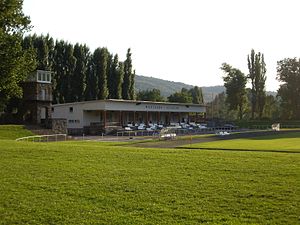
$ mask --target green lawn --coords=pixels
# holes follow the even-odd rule
[[[24,126],[20,125],[0,125],[0,140],[7,139],[9,139],[14,140],[18,138],[27,136],[34,135],[31,131],[25,129]]]
[[[252,138],[247,138],[230,140],[226,140],[210,142],[194,144],[190,145],[186,145],[186,147],[191,148],[196,148],[194,149],[201,148],[213,149],[246,150],[254,150],[277,151],[285,151],[300,152],[300,132],[292,132],[294,133],[289,133],[277,135],[271,135]]]
[[[202,224],[299,224],[300,198],[300,154],[294,153],[254,152],[159,149],[146,149],[121,146],[114,143],[80,142],[40,143],[17,142],[9,140],[0,140],[0,224]]]

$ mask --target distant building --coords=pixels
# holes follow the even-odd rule
[[[66,119],[68,132],[71,134],[90,133],[98,133],[102,132],[107,133],[112,130],[120,129],[120,128],[129,124],[146,124],[144,125],[154,124],[169,125],[173,123],[178,123],[203,122],[205,116],[206,108],[204,105],[181,103],[159,102],[124,100],[108,99],[110,100],[100,100],[80,102],[61,104],[52,105],[52,119]]]
[[[47,119],[51,118],[51,106],[52,98],[51,71],[36,70],[38,71],[33,72],[23,84],[22,86],[23,88],[23,117],[24,121],[29,123],[36,124],[41,124]]]

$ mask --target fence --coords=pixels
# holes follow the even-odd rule
[[[205,134],[214,133],[217,131],[237,131],[237,128],[211,127],[213,128],[197,129],[179,129],[169,128],[172,129],[172,133],[174,133],[177,135],[189,135],[194,134],[192,135],[201,134]],[[131,131],[120,131],[115,134],[119,137],[122,136],[130,136],[128,137],[135,136],[148,136],[159,137],[161,131],[159,130],[154,130],[150,131],[144,130],[135,130]]]
[[[52,135],[41,135],[29,136],[16,139],[16,141],[26,141],[39,142],[62,141],[66,141],[67,137],[67,134],[54,134]]]

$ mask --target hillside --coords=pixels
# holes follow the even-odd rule
[[[182,88],[191,89],[194,85],[190,85],[180,82],[169,81],[157,78],[138,75],[136,75],[135,78],[135,85],[136,91],[147,90],[151,90],[155,88],[160,90],[161,91],[161,95],[165,97],[166,98],[175,92],[179,92]],[[212,97],[226,90],[223,86],[211,86],[209,87],[202,87],[205,102],[211,101]]]
[[[159,78],[149,77],[139,75],[135,75],[135,87],[137,92],[143,90],[151,90],[155,88],[160,90],[161,91],[161,95],[165,97],[166,98],[172,94],[179,91],[183,88],[189,89],[193,87],[193,85],[189,85],[181,82],[177,82],[160,79]],[[201,87],[204,95],[204,101],[206,102],[210,102],[216,95],[225,91],[225,87],[221,85],[216,85],[218,86]],[[277,92],[267,91],[267,95],[271,95],[276,96]]]

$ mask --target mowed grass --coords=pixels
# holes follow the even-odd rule
[[[0,140],[8,139],[13,140],[17,139],[18,138],[27,136],[34,135],[32,132],[24,128],[24,126],[20,125],[0,125]]]
[[[117,143],[76,142],[42,143],[17,142],[9,140],[0,140],[0,224],[202,224],[300,224],[300,196],[300,153],[240,152],[194,150],[154,149],[146,149],[121,146]]]
[[[236,139],[230,140],[225,140],[194,144],[190,145],[186,145],[185,147],[199,149],[197,148],[217,149],[240,150],[253,150],[276,151],[285,151],[300,152],[300,132],[290,132],[292,133],[278,134],[249,138]]]

